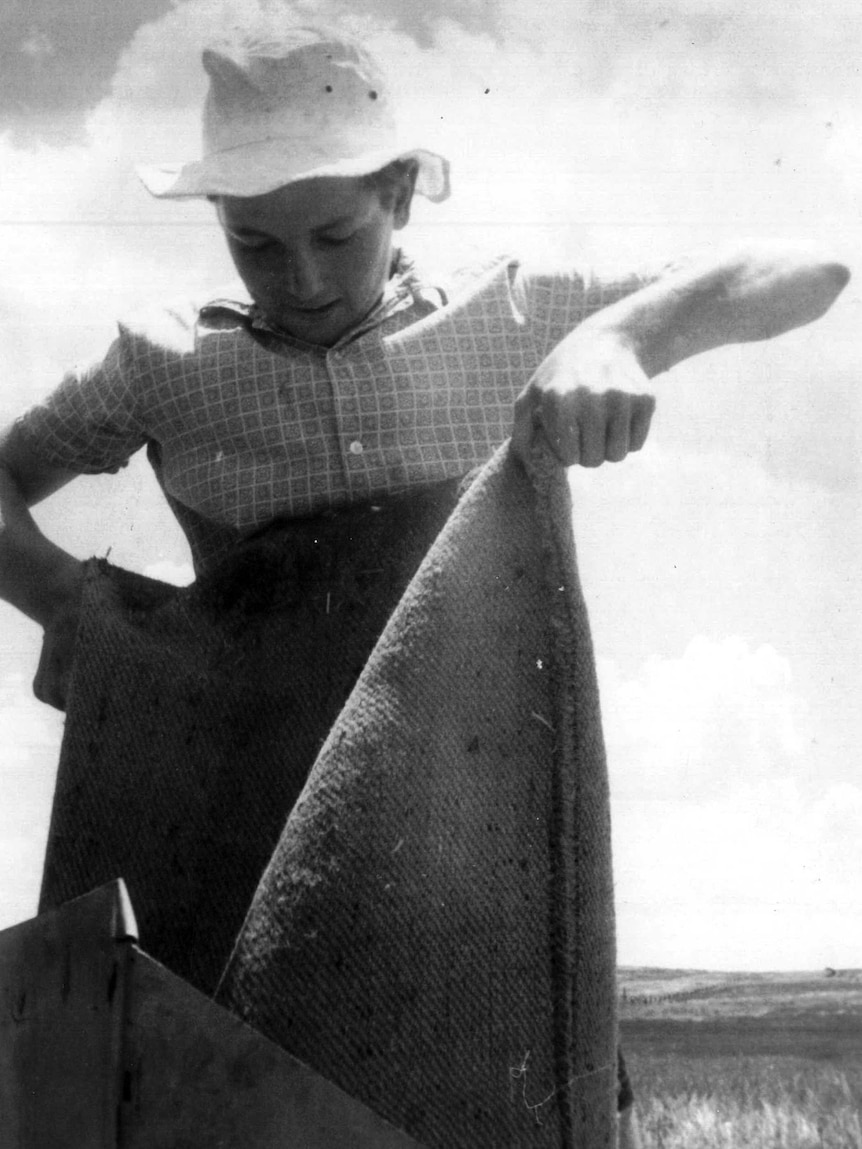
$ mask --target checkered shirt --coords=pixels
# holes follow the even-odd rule
[[[534,273],[511,257],[500,257],[431,286],[402,256],[381,305],[331,349],[304,343],[269,327],[241,291],[226,299],[143,315],[124,325],[103,361],[69,375],[49,397],[22,416],[18,426],[46,461],[78,473],[115,472],[145,443],[158,461],[157,475],[171,504],[242,535],[276,517],[301,516],[461,475],[483,461],[512,431],[514,399],[552,347],[587,316],[643,285],[640,276],[604,283],[575,272]],[[207,559],[205,541],[189,537],[197,567]]]

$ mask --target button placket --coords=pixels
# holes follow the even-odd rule
[[[338,434],[339,452],[348,490],[352,493],[363,487],[365,445],[361,438],[360,396],[348,356],[344,351],[333,350],[326,354]]]

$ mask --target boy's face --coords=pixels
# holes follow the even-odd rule
[[[332,177],[299,182],[256,197],[221,197],[217,202],[218,213],[234,263],[250,294],[269,320],[301,340],[330,347],[378,302],[390,273],[393,231],[408,222],[412,187],[409,179],[390,207],[384,207],[376,190],[363,184],[359,178]]]

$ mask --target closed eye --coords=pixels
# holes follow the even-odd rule
[[[337,247],[345,245],[351,241],[356,233],[352,232],[346,235],[318,235],[317,240],[323,247]]]
[[[237,235],[232,233],[232,238],[237,245],[246,250],[257,251],[262,251],[273,249],[278,246],[279,241],[272,237],[264,235],[257,236],[245,235]]]

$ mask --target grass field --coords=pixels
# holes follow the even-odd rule
[[[842,971],[836,974],[745,974],[629,969],[620,971],[622,1041],[638,1100],[645,1149],[862,1149],[862,971]]]

